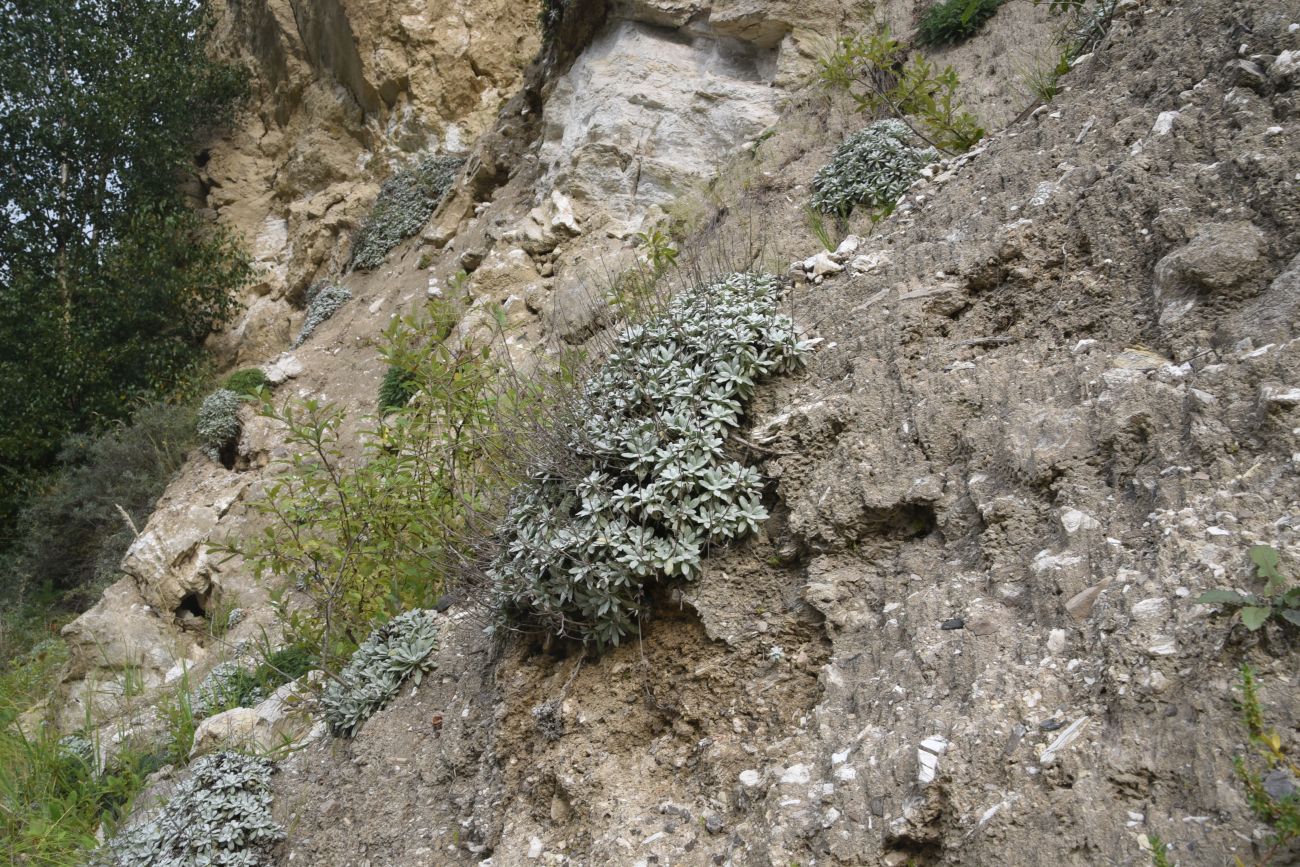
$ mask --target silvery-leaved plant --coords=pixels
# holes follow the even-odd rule
[[[396,172],[383,183],[370,214],[353,239],[351,266],[358,270],[370,270],[382,264],[389,251],[404,239],[419,231],[450,190],[464,161],[464,157],[445,155],[427,157],[414,167]]]
[[[848,138],[835,152],[830,163],[818,171],[813,181],[812,206],[821,212],[846,217],[858,206],[890,209],[916,179],[924,167],[939,158],[938,152],[932,147],[916,147],[911,144],[915,136],[906,124],[896,119],[884,119],[876,122]]]
[[[661,315],[623,331],[606,361],[583,389],[575,416],[581,420],[567,447],[579,469],[575,474],[538,471],[513,502],[500,531],[501,548],[490,570],[495,605],[506,623],[525,623],[603,646],[616,644],[633,630],[641,611],[644,584],[661,577],[695,578],[707,547],[749,535],[768,515],[761,501],[762,480],[756,471],[726,457],[723,446],[729,432],[737,426],[757,383],[767,376],[796,368],[815,341],[803,339],[790,318],[779,312],[781,280],[771,275],[734,274],[678,294]]]
[[[218,663],[194,690],[191,699],[191,711],[194,719],[200,720],[228,708],[237,691],[237,682],[243,670],[238,663],[231,661]]]
[[[320,325],[326,321],[353,296],[346,287],[328,284],[319,283],[313,285],[308,292],[306,317],[298,335],[293,343],[293,348],[297,348],[308,339]]]
[[[242,427],[238,414],[242,401],[241,395],[227,389],[218,389],[207,396],[202,403],[197,415],[197,433],[204,452],[211,459],[218,462],[222,449],[239,437]]]
[[[270,781],[273,765],[266,759],[222,751],[199,759],[190,768],[190,775],[177,786],[167,804],[155,815],[125,830],[98,850],[91,863],[100,867],[260,867],[272,864],[271,847],[285,836],[283,829],[272,819]]]
[[[326,720],[333,735],[345,737],[353,735],[363,722],[395,696],[404,681],[410,676],[418,685],[424,672],[436,666],[431,656],[438,647],[438,631],[435,612],[416,608],[398,615],[372,632],[356,651],[337,679],[326,686],[321,699]]]

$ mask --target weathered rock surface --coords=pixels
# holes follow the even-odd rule
[[[453,609],[433,675],[367,722],[354,740],[314,743],[285,761],[276,783],[286,863],[333,864],[1145,864],[1147,834],[1159,832],[1182,863],[1228,863],[1261,839],[1233,776],[1230,757],[1244,749],[1231,683],[1243,659],[1259,668],[1266,707],[1286,742],[1298,741],[1294,641],[1271,628],[1250,637],[1192,601],[1203,589],[1250,586],[1246,548],[1265,541],[1300,563],[1294,508],[1300,447],[1300,203],[1295,192],[1294,13],[1281,0],[1125,3],[1107,41],[1068,75],[1057,100],[921,182],[880,227],[855,217],[858,243],[819,257],[802,208],[813,173],[861,117],[804,83],[821,37],[849,19],[840,3],[643,0],[604,6],[574,0],[595,34],[553,48],[553,68],[532,74],[476,148],[453,199],[377,273],[345,278],[355,298],[295,353],[281,393],[339,402],[355,438],[383,369],[368,339],[429,294],[470,296],[463,333],[474,334],[494,302],[507,310],[520,359],[600,329],[604,275],[630,265],[634,234],[710,177],[700,219],[710,238],[762,236],[761,252],[725,250],[731,266],[814,261],[790,296],[794,316],[826,340],[808,371],[760,390],[746,451],[771,481],[771,519],[757,539],[713,557],[698,583],[660,588],[640,641],[593,660],[513,639],[494,646],[475,611]],[[311,50],[261,45],[265,69],[329,68],[323,83],[275,86],[260,131],[212,162],[234,167],[212,195],[224,217],[255,229],[260,257],[285,285],[244,334],[288,335],[283,298],[346,255],[340,242],[377,180],[356,162],[400,147],[399,107],[455,106],[413,125],[446,142],[451,117],[471,103],[407,85],[382,49],[399,8],[345,3],[246,7],[259,32],[300,32]],[[249,427],[239,473],[194,462],[179,478],[130,557],[131,575],[68,631],[79,649],[67,689],[74,700],[130,663],[136,640],[154,684],[211,651],[188,617],[229,592],[255,612],[235,641],[267,619],[259,588],[238,560],[216,562],[195,540],[256,531],[243,503],[262,489],[269,459],[284,452],[273,431]],[[1029,100],[1007,83],[1053,36],[1046,9],[1006,3],[976,40],[945,50],[985,118],[1009,122]],[[900,33],[912,27],[916,5],[896,0],[877,10]],[[265,363],[284,347],[278,336],[234,350]],[[356,137],[310,138],[307,118]],[[96,673],[99,637],[116,644]],[[1240,55],[1261,72],[1242,85]],[[338,37],[344,12],[357,50]]]
[[[349,234],[366,214],[382,180],[392,169],[429,152],[464,152],[494,120],[500,107],[519,85],[524,66],[537,50],[536,13],[531,7],[502,0],[448,0],[395,4],[378,0],[254,0],[220,4],[222,41],[230,53],[250,68],[255,87],[251,103],[229,131],[209,144],[197,161],[203,204],[248,241],[260,271],[241,320],[211,343],[227,363],[256,363],[286,346],[292,334],[295,304],[310,281],[337,273],[348,260]]]
[[[489,659],[468,628],[452,641],[466,656],[441,661],[442,684],[420,688],[371,721],[340,758],[317,746],[291,760],[280,790],[304,833],[288,850],[315,863],[348,863],[352,835],[310,805],[331,792],[328,814],[363,824],[367,856],[386,863],[599,864],[1042,864],[1147,863],[1146,836],[1157,831],[1186,863],[1222,863],[1249,852],[1253,824],[1229,762],[1243,748],[1231,684],[1243,657],[1259,667],[1271,717],[1292,737],[1300,711],[1290,693],[1296,650],[1277,633],[1249,639],[1192,601],[1202,590],[1250,583],[1246,548],[1262,540],[1300,561],[1300,543],[1288,505],[1297,498],[1295,404],[1287,396],[1300,380],[1295,261],[1300,216],[1293,185],[1300,162],[1264,130],[1276,122],[1277,96],[1244,95],[1208,56],[1231,53],[1232,2],[1135,6],[1050,110],[995,138],[979,156],[923,187],[854,252],[863,264],[795,290],[792,308],[827,341],[808,373],[764,388],[750,441],[774,487],[774,515],[761,538],[713,558],[699,582],[664,593],[640,643],[585,662],[507,645],[490,685],[477,674]],[[773,204],[808,180],[822,156],[782,141],[781,127],[813,124],[793,108],[769,145],[787,158],[786,177],[758,182],[726,219],[767,219],[787,262],[813,251],[788,244],[802,221]],[[1252,51],[1275,53],[1288,34],[1282,3],[1255,7]],[[403,804],[377,783],[409,742],[421,745],[401,767]],[[1184,120],[1147,139],[1157,115],[1175,99]],[[1197,299],[1178,317],[1163,316],[1171,292]],[[1155,80],[1180,82],[1185,93],[1158,97]]]

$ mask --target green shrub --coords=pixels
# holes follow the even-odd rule
[[[167,804],[158,814],[123,831],[105,845],[93,863],[105,867],[141,867],[257,867],[274,863],[270,849],[286,835],[272,817],[270,782],[273,765],[269,760],[223,751],[197,760],[191,767],[189,777],[178,785]]]
[[[390,365],[387,369],[381,383],[378,395],[378,401],[380,412],[387,412],[405,407],[417,390],[417,381],[415,375],[409,371],[395,365]]]
[[[198,412],[196,428],[199,440],[203,447],[205,454],[214,461],[221,461],[223,452],[233,445],[241,433],[242,425],[238,417],[238,413],[242,403],[240,395],[228,389],[222,388],[211,393],[203,401]]]
[[[390,700],[409,676],[420,682],[424,672],[435,665],[430,657],[438,647],[438,632],[433,611],[415,609],[399,615],[372,632],[352,656],[350,662],[339,674],[339,678],[326,686],[320,702],[332,734],[345,737],[352,736],[365,720]]]
[[[489,570],[495,604],[506,625],[525,624],[607,647],[633,632],[641,610],[643,585],[661,576],[695,577],[706,548],[750,534],[767,515],[761,501],[762,481],[755,471],[727,458],[723,445],[730,429],[737,426],[759,378],[798,366],[812,342],[800,339],[791,320],[779,312],[780,280],[776,277],[735,274],[679,294],[660,316],[623,331],[604,365],[588,381],[572,410],[573,426],[564,453],[538,465],[531,481],[516,498],[499,532],[500,552]]]
[[[932,148],[915,147],[910,143],[913,137],[909,128],[900,121],[886,118],[849,137],[835,152],[831,162],[818,171],[813,182],[812,206],[819,211],[845,218],[858,206],[889,210],[919,175],[922,168],[938,159],[938,152]]]
[[[512,388],[505,372],[485,359],[484,350],[456,340],[438,340],[448,307],[432,304],[428,314],[396,320],[386,333],[384,352],[388,364],[411,373],[417,392],[412,400],[377,423],[359,467],[339,442],[344,415],[338,408],[310,401],[265,407],[264,413],[284,424],[290,457],[277,466],[264,496],[249,506],[268,520],[265,532],[216,548],[241,554],[257,575],[273,586],[295,588],[273,596],[288,641],[312,647],[327,671],[346,659],[375,623],[404,609],[432,607],[444,590],[452,553],[464,540],[465,524],[492,490],[508,490],[513,481],[501,478],[509,467],[491,458],[499,438],[499,413],[525,399]],[[291,591],[311,604],[288,606]]]
[[[964,110],[957,94],[959,79],[951,65],[937,72],[933,64],[919,53],[907,54],[902,45],[891,36],[887,27],[869,36],[861,34],[840,38],[835,51],[820,61],[819,77],[825,87],[846,90],[857,104],[859,110],[875,117],[885,116],[903,120],[924,143],[946,152],[960,152],[970,149],[984,136],[984,130],[975,117]]]
[[[257,397],[259,392],[270,385],[265,373],[261,368],[246,368],[235,372],[228,376],[223,386],[227,390],[234,392],[242,397],[249,398]]]
[[[464,161],[460,156],[429,156],[412,168],[397,172],[383,183],[371,212],[358,231],[353,241],[351,265],[356,270],[370,270],[382,264],[389,251],[404,239],[417,233],[447,195]]]
[[[920,44],[930,46],[939,46],[959,43],[973,36],[996,12],[1003,0],[937,0],[929,9],[921,21],[918,30],[917,39]]]
[[[307,302],[307,314],[299,333],[291,346],[295,349],[303,344],[320,325],[326,321],[353,296],[346,287],[322,283],[317,283],[312,286],[308,293]]]

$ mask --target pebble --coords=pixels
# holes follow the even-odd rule
[[[943,630],[956,630],[965,628],[965,622],[963,618],[957,617],[959,618],[953,618],[943,622],[940,627]]]

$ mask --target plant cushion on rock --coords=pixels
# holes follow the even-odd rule
[[[383,183],[372,210],[353,241],[351,265],[356,270],[370,270],[382,264],[389,251],[404,239],[417,233],[448,193],[464,161],[460,156],[430,156],[413,168],[397,172]]]
[[[408,676],[419,683],[425,671],[436,666],[430,656],[438,649],[438,631],[435,611],[416,609],[400,614],[372,632],[353,655],[337,679],[328,684],[321,698],[326,720],[333,734],[344,737],[353,735],[362,723],[394,697]]]
[[[259,867],[272,864],[271,847],[284,837],[284,830],[272,819],[270,781],[273,765],[269,760],[223,751],[197,760],[190,768],[190,776],[178,785],[164,808],[149,819],[122,832],[97,853],[92,863],[104,867]]]
[[[830,163],[817,172],[813,182],[812,206],[821,212],[846,218],[856,206],[890,209],[917,178],[924,167],[940,157],[934,148],[912,146],[914,135],[906,124],[898,120],[887,119],[876,122],[850,137],[836,150]]]
[[[779,312],[781,281],[769,275],[734,274],[679,294],[660,316],[622,332],[607,360],[581,391],[563,470],[539,470],[514,501],[500,530],[501,547],[489,572],[496,607],[506,624],[521,622],[607,647],[631,633],[641,612],[643,585],[659,577],[695,577],[707,547],[745,536],[768,516],[761,502],[762,481],[756,471],[726,457],[723,446],[729,431],[737,426],[759,379],[797,367],[814,341],[802,340],[790,318]]]
[[[242,427],[237,413],[243,401],[239,394],[228,389],[218,389],[206,397],[200,407],[197,420],[197,432],[205,454],[215,461],[220,459],[220,452],[238,438]]]
[[[316,284],[308,291],[307,315],[298,335],[292,345],[294,349],[299,347],[319,326],[330,318],[352,295],[350,291],[344,287],[328,284]]]

